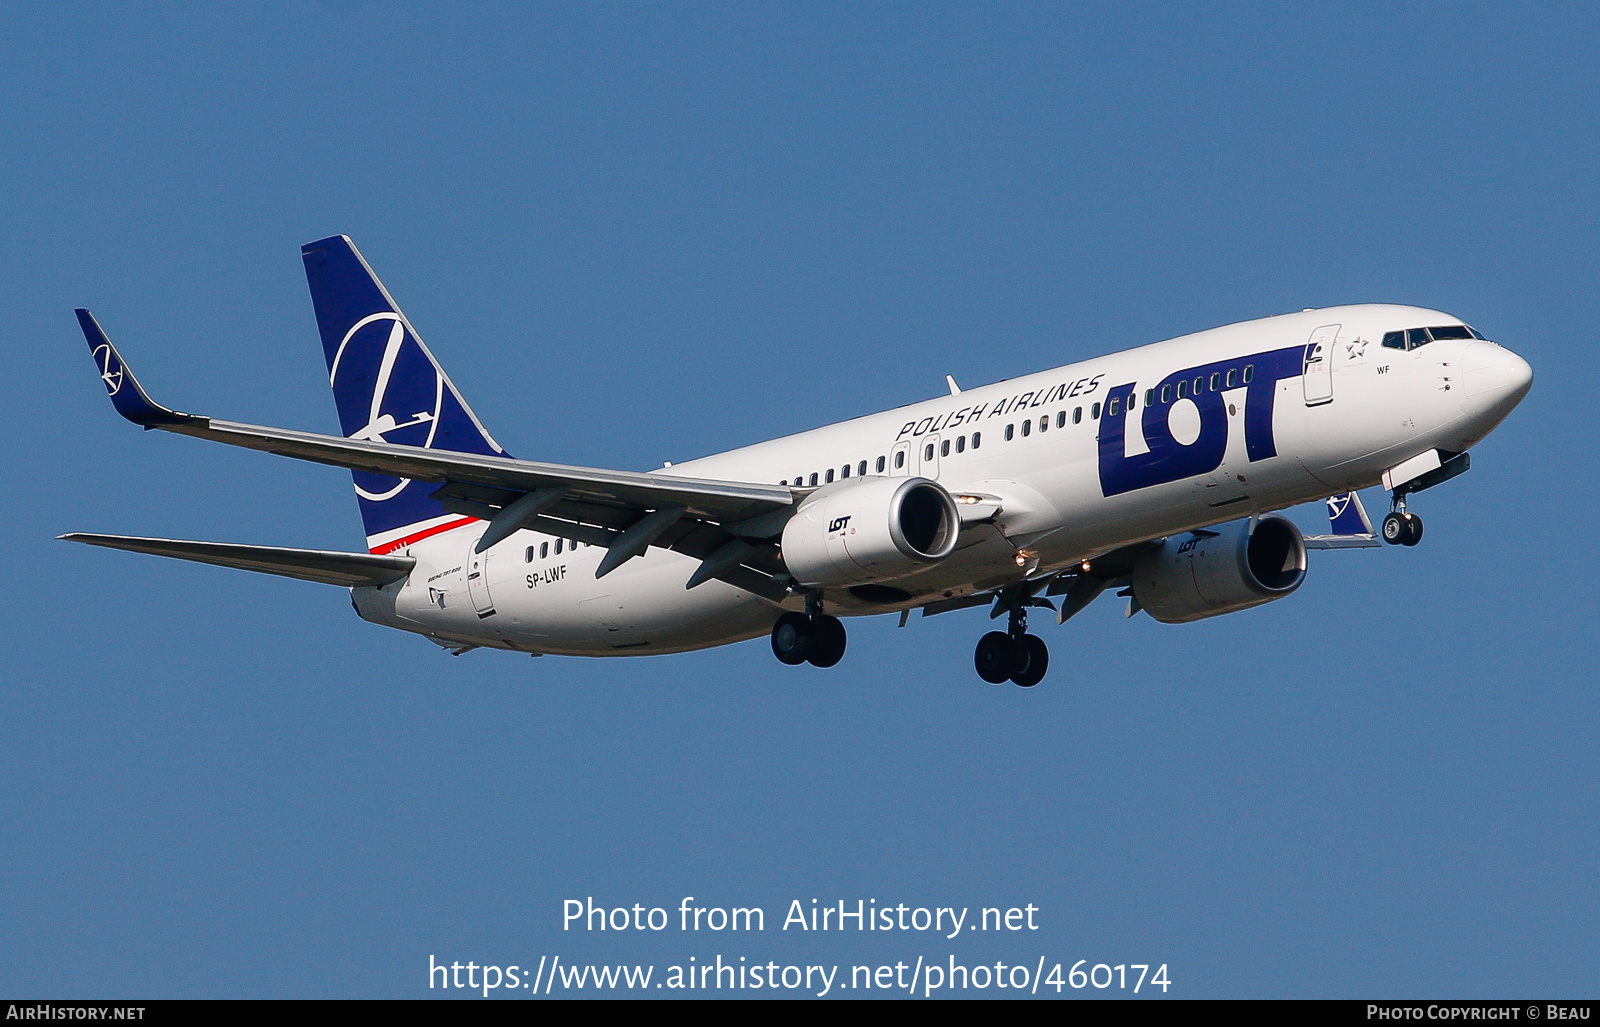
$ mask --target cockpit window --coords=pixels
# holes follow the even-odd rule
[[[1413,350],[1432,341],[1466,339],[1484,339],[1481,335],[1466,325],[1451,325],[1435,327],[1411,329],[1403,332],[1388,332],[1383,338],[1382,347],[1389,348]]]

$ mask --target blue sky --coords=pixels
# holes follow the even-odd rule
[[[503,964],[561,958],[682,964],[690,956],[872,964],[928,958],[1164,964],[1184,996],[1529,996],[1595,993],[1600,891],[1593,580],[1597,71],[1600,17],[1590,5],[467,5],[450,8],[298,2],[275,5],[15,5],[0,12],[0,281],[10,590],[0,774],[0,992],[57,995],[425,995],[428,955]],[[652,467],[940,393],[946,372],[973,385],[1248,317],[1348,301],[1413,302],[1454,312],[1532,361],[1537,383],[1518,412],[1474,452],[1473,472],[1417,499],[1429,533],[1419,549],[1315,555],[1307,585],[1284,603],[1189,626],[1162,626],[1104,600],[1048,638],[1053,668],[1040,688],[986,687],[971,671],[983,613],[852,622],[850,653],[832,672],[780,667],[762,641],[686,656],[606,661],[447,654],[358,620],[339,589],[65,545],[51,538],[71,529],[358,550],[360,522],[343,472],[131,429],[108,409],[70,312],[90,305],[160,400],[234,419],[336,431],[297,246],[338,231],[354,237],[498,439],[519,456],[598,466]],[[674,908],[683,896],[779,912],[793,899],[1040,908],[1041,930],[1019,938],[575,936],[560,930],[563,898]]]

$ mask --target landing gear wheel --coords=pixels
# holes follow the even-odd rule
[[[798,665],[807,661],[813,651],[815,636],[811,620],[799,612],[787,612],[778,618],[772,630],[771,637],[772,651],[779,661],[788,665]]]
[[[994,684],[1001,684],[1011,678],[1016,660],[1015,651],[1017,647],[1006,632],[993,631],[986,634],[980,639],[975,652],[975,664],[978,675],[985,681]]]
[[[1423,524],[1420,517],[1414,514],[1408,513],[1402,515],[1405,522],[1405,532],[1401,540],[1402,545],[1415,546],[1421,541],[1423,534]]]
[[[1392,512],[1384,518],[1382,525],[1382,536],[1385,542],[1391,544],[1402,544],[1408,533],[1404,516],[1397,512]]]
[[[831,667],[838,663],[844,654],[847,641],[846,629],[838,618],[824,615],[811,624],[812,640],[811,652],[807,658],[812,665],[821,668]]]
[[[1030,634],[1023,636],[1014,643],[1013,672],[1010,678],[1014,683],[1022,687],[1031,687],[1039,683],[1045,675],[1048,668],[1049,659],[1047,646],[1039,636]]]

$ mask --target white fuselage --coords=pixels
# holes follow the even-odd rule
[[[900,595],[869,602],[842,588],[823,594],[827,611],[841,615],[891,612],[984,590],[1076,563],[1118,547],[1375,485],[1385,471],[1430,449],[1464,452],[1490,432],[1526,392],[1531,375],[1523,360],[1489,341],[1444,339],[1410,351],[1381,346],[1386,333],[1461,322],[1436,310],[1392,305],[1358,305],[1306,311],[1235,324],[1069,365],[676,465],[653,473],[823,489],[866,474],[921,476],[955,493],[1000,501],[998,518],[963,530],[957,550],[942,562],[890,584]],[[366,618],[454,643],[573,655],[666,654],[764,635],[784,608],[801,608],[799,598],[779,606],[718,580],[685,589],[700,561],[656,547],[599,580],[594,573],[605,550],[522,530],[482,555],[472,588],[467,581],[471,550],[485,523],[471,520],[408,546],[418,565],[406,581],[381,590],[354,589],[357,607]]]

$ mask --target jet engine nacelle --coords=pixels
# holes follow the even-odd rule
[[[1132,576],[1133,595],[1141,607],[1162,623],[1182,623],[1245,609],[1283,598],[1296,590],[1306,577],[1307,553],[1298,527],[1283,517],[1269,516],[1254,523],[1239,521],[1217,527],[1215,535],[1189,535],[1170,538],[1138,557]]]
[[[944,559],[953,551],[960,528],[959,512],[949,492],[934,482],[923,478],[863,477],[820,490],[801,502],[782,532],[782,555],[787,569],[800,584],[809,587],[832,587],[883,581],[903,577]]]

